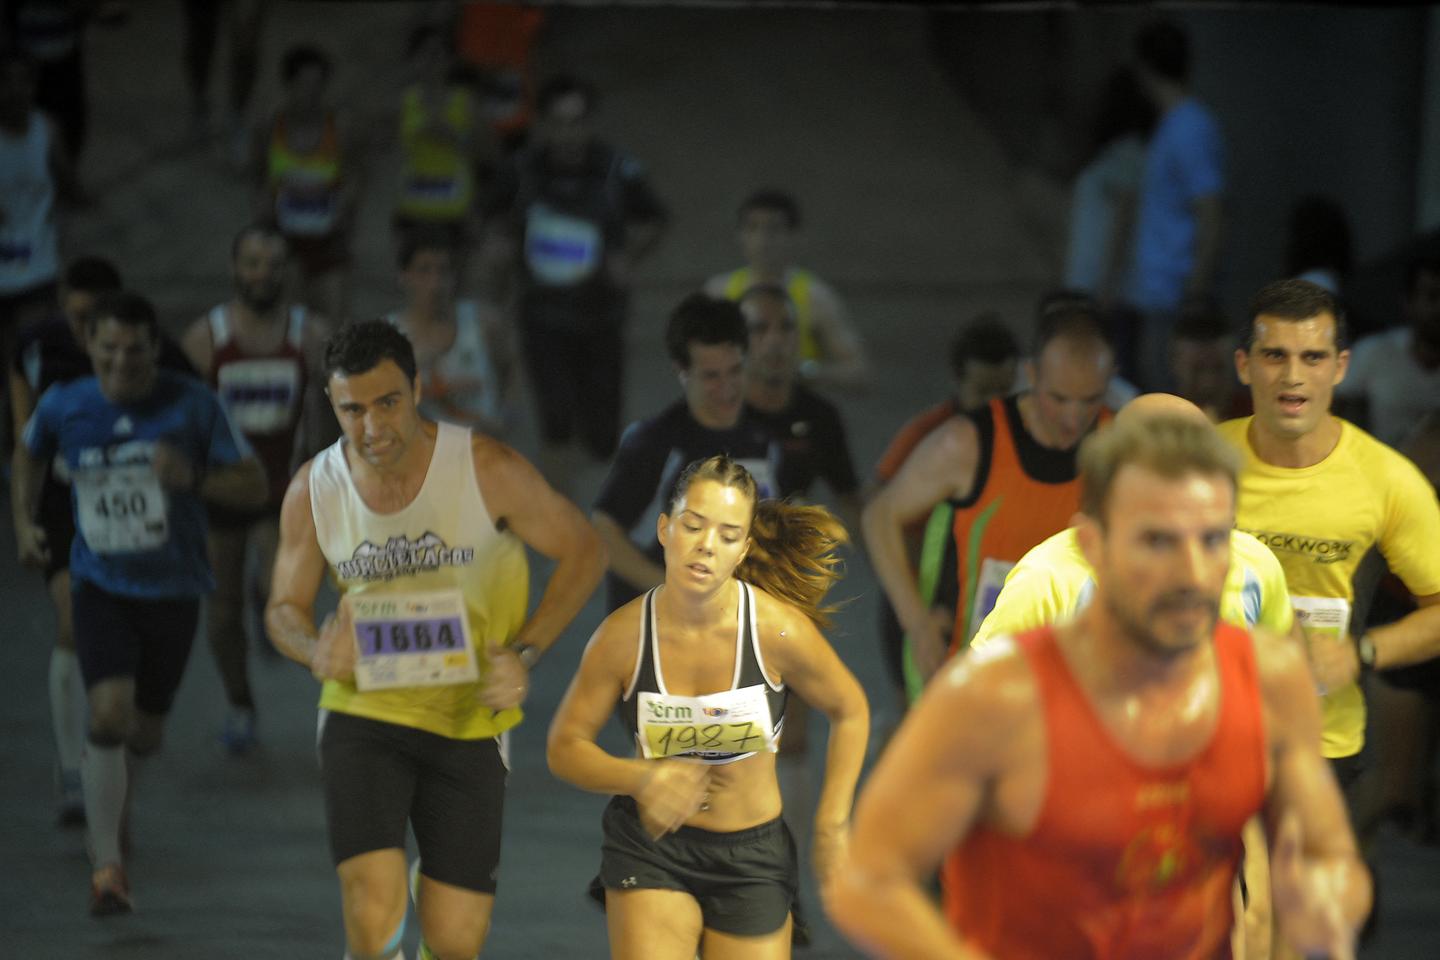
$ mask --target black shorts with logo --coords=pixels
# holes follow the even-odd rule
[[[359,854],[390,848],[405,849],[407,820],[416,836],[423,876],[472,891],[491,894],[496,892],[507,765],[499,738],[459,740],[400,725],[332,711],[322,714],[319,750],[332,859],[336,865]]]
[[[606,808],[602,821],[603,839],[601,868],[596,883],[605,890],[662,889],[687,892],[699,903],[705,928],[736,936],[762,936],[777,931],[784,925],[798,891],[798,859],[795,841],[782,817],[741,831],[721,833],[685,826],[657,841],[652,840],[641,823],[634,799],[617,795]]]

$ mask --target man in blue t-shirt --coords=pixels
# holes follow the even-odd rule
[[[1213,293],[1222,225],[1221,196],[1225,185],[1222,135],[1217,119],[1190,92],[1190,54],[1188,38],[1178,24],[1160,19],[1141,28],[1134,41],[1135,69],[1145,94],[1161,115],[1147,148],[1138,204],[1128,298],[1144,317],[1139,352],[1142,387],[1151,391],[1170,389],[1168,355],[1170,335],[1183,300]]]
[[[90,711],[88,744],[80,766],[93,863],[91,913],[99,915],[130,911],[129,887],[121,863],[122,822],[129,777],[125,749],[136,759],[154,752],[183,673],[198,619],[200,597],[214,587],[206,552],[206,502],[239,509],[260,505],[268,492],[263,469],[224,412],[217,397],[195,378],[159,369],[160,335],[153,306],[137,294],[121,292],[104,297],[85,323],[86,347],[96,375],[53,385],[41,397],[23,435],[23,450],[16,458],[13,504],[17,547],[23,562],[46,563],[49,545],[37,513],[45,468],[57,454],[72,478],[71,495],[77,530],[70,556],[73,635]]]

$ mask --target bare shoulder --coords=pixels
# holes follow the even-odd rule
[[[523,456],[511,446],[491,436],[472,430],[470,440],[472,454],[477,474],[483,484],[488,479],[506,484],[517,483],[543,482],[537,469]]]
[[[967,462],[975,457],[979,442],[979,431],[973,419],[965,414],[957,414],[948,418],[933,430],[921,441],[921,446],[928,447],[934,458],[958,463]]]
[[[1259,682],[1268,729],[1272,740],[1281,740],[1297,737],[1306,742],[1318,743],[1322,726],[1319,695],[1305,652],[1296,641],[1287,636],[1257,629],[1252,633]]]
[[[634,670],[639,649],[638,641],[644,602],[643,596],[634,599],[611,613],[594,632],[586,647],[585,660],[604,673],[621,681],[627,681]]]
[[[805,612],[790,602],[752,586],[752,594],[754,598],[756,626],[762,643],[767,648],[792,649],[797,645],[824,639],[818,627]]]
[[[706,294],[715,297],[724,296],[730,275],[727,271],[710,276],[704,283],[703,289]]]
[[[944,760],[942,766],[995,776],[1028,759],[1043,723],[1038,687],[1028,661],[1010,635],[996,637],[982,649],[970,649],[950,659],[931,681],[905,723],[916,727],[916,735],[933,742],[932,747]]]

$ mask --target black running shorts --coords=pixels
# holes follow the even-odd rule
[[[198,597],[136,598],[112,594],[85,580],[73,580],[71,591],[73,630],[80,670],[87,690],[103,680],[119,677],[133,677],[135,684],[135,705],[143,712],[154,715],[168,714],[182,679],[198,623],[200,602]]]
[[[475,892],[495,894],[507,768],[498,739],[457,740],[414,728],[331,711],[324,716],[320,736],[320,761],[332,858],[336,865],[359,854],[390,848],[404,849],[407,820],[416,836],[423,876]]]
[[[794,839],[781,817],[742,831],[721,833],[685,826],[655,842],[641,824],[633,798],[622,796],[613,798],[602,817],[603,841],[599,882],[606,890],[665,889],[689,893],[699,903],[705,928],[736,936],[761,936],[775,932],[784,925],[798,891],[798,858]]]

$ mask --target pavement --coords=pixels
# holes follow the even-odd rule
[[[722,10],[587,7],[553,10],[536,62],[594,79],[604,94],[602,132],[644,160],[673,213],[673,228],[639,275],[628,355],[627,414],[633,418],[658,410],[678,393],[659,339],[667,309],[709,274],[736,264],[732,211],[745,192],[764,184],[790,185],[805,204],[806,263],[839,288],[870,345],[878,378],[871,391],[839,398],[859,468],[866,473],[899,423],[945,394],[946,373],[936,356],[957,322],[985,309],[999,310],[1024,334],[1035,298],[1058,272],[1064,191],[1034,176],[1006,169],[999,147],[929,59],[925,15],[917,10]],[[225,703],[204,639],[197,643],[159,756],[148,764],[136,790],[130,870],[137,908],[133,915],[94,921],[86,915],[88,869],[81,833],[54,826],[46,673],[53,625],[37,575],[0,559],[0,608],[8,611],[0,699],[0,931],[7,955],[34,958],[258,960],[344,954],[338,892],[328,856],[314,747],[316,686],[304,668],[257,653],[251,668],[259,702],[261,746],[245,758],[229,758],[217,740]],[[229,238],[249,216],[249,193],[208,142],[195,136],[180,66],[179,4],[136,1],[126,24],[91,31],[89,53],[93,135],[81,172],[98,200],[66,221],[66,252],[112,256],[131,284],[154,299],[172,330],[228,295]],[[592,602],[537,672],[525,722],[515,733],[496,915],[486,958],[604,957],[604,920],[582,894],[598,863],[601,797],[583,794],[549,776],[542,757],[545,726],[602,611]],[[353,313],[372,317],[398,301],[386,222],[395,158],[393,129],[404,33],[427,5],[295,2],[270,5],[256,105],[274,103],[278,55],[289,42],[317,40],[338,57],[333,88],[363,138],[370,186],[360,219]],[[1440,955],[1440,853],[1387,835],[1375,847],[1385,879],[1381,936],[1362,957],[1429,960]],[[858,554],[835,595],[851,599],[830,638],[871,694],[878,731],[895,718],[873,634],[877,584]],[[806,891],[817,943],[802,955],[818,960],[857,956],[829,927]],[[536,438],[527,406],[513,440],[533,456]],[[582,503],[594,492],[602,473],[590,469],[575,481]],[[9,525],[0,525],[0,558],[15,556]]]

